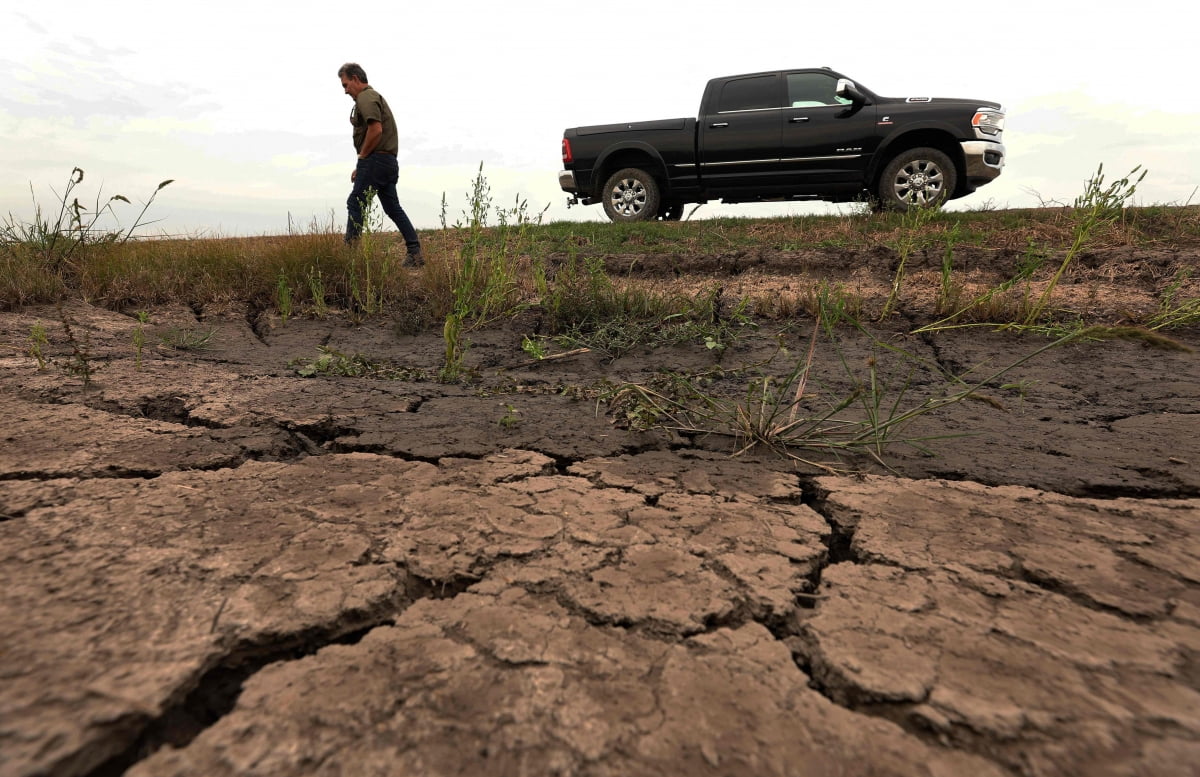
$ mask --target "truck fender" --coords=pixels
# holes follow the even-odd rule
[[[604,184],[608,174],[622,167],[637,166],[641,167],[646,165],[622,162],[614,166],[607,163],[616,154],[631,151],[646,155],[651,160],[648,170],[662,181],[664,188],[667,182],[666,165],[660,154],[654,146],[643,141],[618,141],[605,149],[598,158],[594,166],[593,185],[597,192]]]
[[[961,133],[949,122],[934,120],[927,120],[904,125],[894,130],[881,141],[872,157],[867,174],[867,182],[873,182],[883,167],[898,153],[895,149],[906,147],[908,143],[903,143],[904,139],[915,134],[928,134],[937,133],[946,139],[947,152],[951,158],[961,165],[962,155],[958,147],[958,138]],[[923,142],[917,145],[927,145]]]

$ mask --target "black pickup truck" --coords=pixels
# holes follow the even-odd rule
[[[679,220],[686,205],[719,199],[727,203],[794,200],[870,201],[877,207],[897,209],[932,206],[969,194],[1000,175],[1006,155],[1002,140],[1005,115],[1000,105],[989,101],[920,97],[884,98],[827,68],[747,74],[710,80],[705,90],[698,117],[581,127],[566,130],[562,142],[563,171],[558,174],[561,188],[570,194],[569,204],[601,202],[612,221]]]

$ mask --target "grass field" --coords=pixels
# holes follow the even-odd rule
[[[27,224],[10,217],[0,226],[0,309],[71,299],[126,312],[164,303],[206,304],[240,300],[290,316],[401,316],[409,329],[485,326],[534,305],[549,311],[553,330],[599,325],[604,319],[658,319],[706,314],[703,294],[662,294],[636,288],[636,272],[620,272],[621,257],[671,257],[682,274],[696,257],[731,255],[747,252],[842,251],[857,254],[882,250],[895,257],[891,286],[881,312],[885,316],[903,307],[909,260],[915,253],[940,256],[941,271],[929,282],[942,320],[925,323],[941,327],[963,322],[1036,327],[1073,320],[1078,327],[1095,324],[1084,310],[1065,310],[1055,301],[1055,288],[1082,254],[1109,250],[1195,252],[1200,244],[1200,206],[1125,207],[1136,185],[1128,177],[1105,186],[1100,171],[1073,205],[1035,209],[958,212],[874,213],[855,207],[849,215],[624,224],[561,222],[544,224],[519,201],[508,209],[492,206],[481,172],[472,208],[457,225],[421,232],[428,264],[418,272],[399,267],[404,250],[395,233],[379,231],[381,217],[375,212],[360,244],[345,247],[338,225],[314,226],[297,234],[241,238],[154,239],[136,234],[146,209],[127,230],[96,229],[112,202],[87,208],[66,202],[83,176],[79,170],[59,203]],[[1190,325],[1198,319],[1192,256],[1161,282],[1161,310],[1130,323],[1158,327]],[[982,290],[965,282],[958,257],[971,251],[1017,257],[1009,276]],[[760,316],[792,314],[768,293],[762,298],[733,301]]]

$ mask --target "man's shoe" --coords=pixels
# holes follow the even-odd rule
[[[423,266],[425,264],[423,256],[420,250],[413,252],[409,252],[401,263],[401,267],[410,268],[415,268]]]

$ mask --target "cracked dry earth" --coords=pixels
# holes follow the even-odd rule
[[[1073,345],[1023,364],[994,404],[962,403],[920,421],[920,433],[979,433],[935,442],[936,457],[901,449],[857,474],[829,474],[763,453],[731,458],[726,440],[628,432],[556,387],[648,378],[656,369],[697,367],[714,357],[703,345],[604,361],[592,355],[528,365],[516,331],[475,332],[469,356],[480,385],[300,377],[287,364],[323,345],[436,371],[443,347],[438,336],[399,337],[385,325],[348,326],[329,320],[254,321],[235,311],[152,310],[150,332],[183,325],[218,330],[212,350],[186,353],[149,349],[135,366],[132,317],[76,304],[66,308],[97,367],[90,390],[55,366],[41,372],[24,352],[31,325],[42,322],[60,365],[70,353],[53,308],[0,314],[0,748],[0,775],[176,776],[279,775],[934,775],[941,777],[1200,774],[1200,356],[1123,343]],[[1038,344],[993,333],[909,338],[903,345],[947,366],[1012,361]],[[739,340],[723,363],[754,362],[774,346],[767,335]],[[933,376],[915,376],[913,393],[936,391]],[[835,382],[833,357],[821,354],[816,369]],[[1200,331],[1178,333],[1179,340],[1200,348]]]

